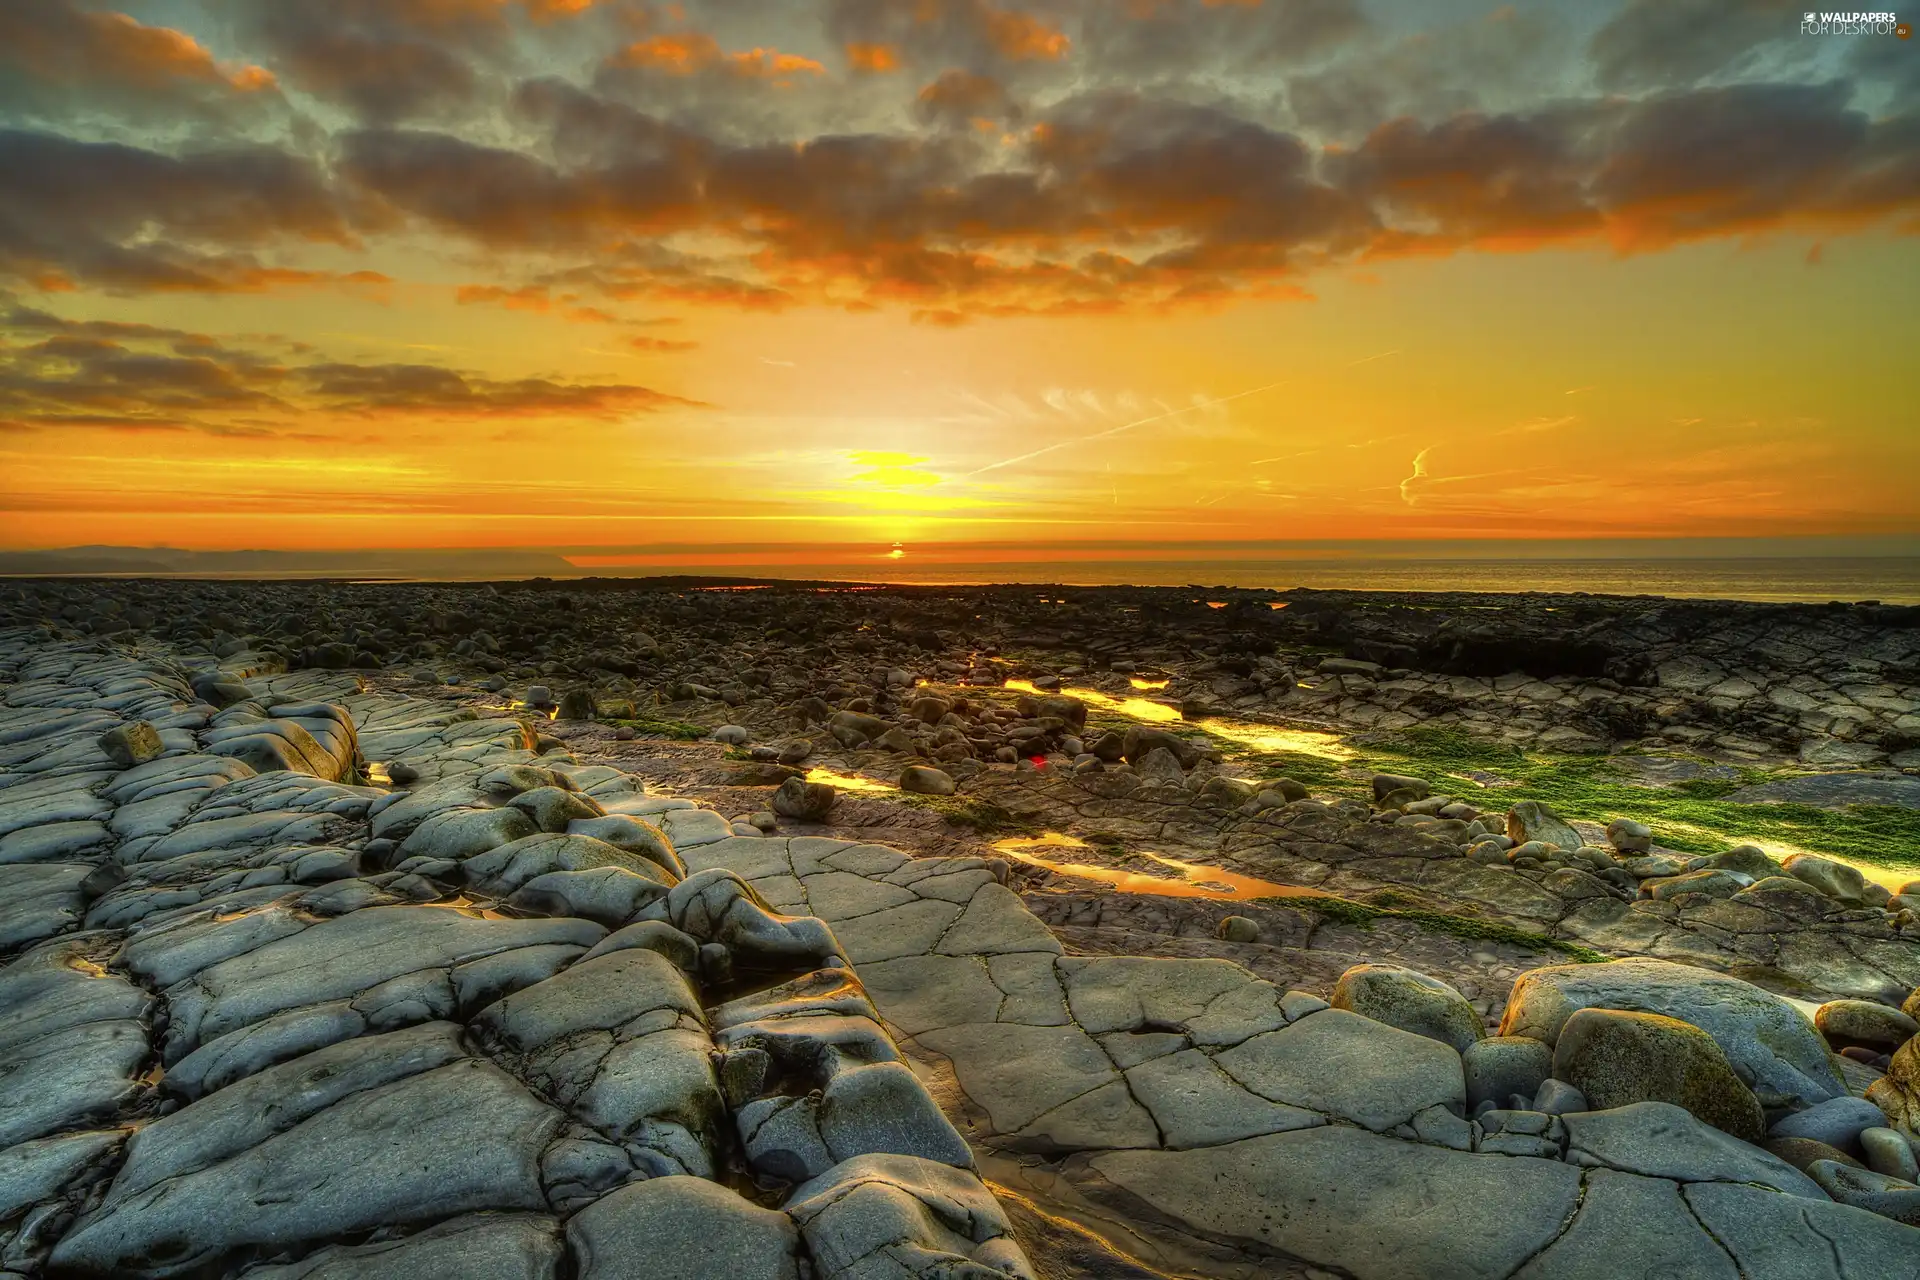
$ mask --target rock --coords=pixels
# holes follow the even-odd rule
[[[100,735],[96,742],[116,767],[126,770],[159,758],[164,754],[164,745],[155,726],[146,720],[135,720],[116,727]]]
[[[1845,1150],[1853,1147],[1859,1134],[1866,1129],[1883,1125],[1886,1118],[1877,1106],[1861,1097],[1841,1096],[1780,1118],[1769,1130],[1770,1137],[1807,1139]]]
[[[1650,1280],[1738,1280],[1741,1274],[1718,1243],[1700,1230],[1673,1182],[1600,1168],[1588,1175],[1580,1208],[1567,1230],[1514,1274],[1514,1280],[1618,1280],[1626,1276]]]
[[[528,707],[538,709],[546,709],[551,708],[555,705],[551,691],[548,686],[535,684],[528,687],[523,700]]]
[[[553,1275],[564,1254],[554,1219],[536,1213],[487,1213],[457,1217],[402,1238],[361,1245],[328,1247],[288,1265],[251,1268],[244,1272],[245,1280],[422,1280],[426,1277],[484,1276],[501,1280],[546,1280]]]
[[[1785,859],[1782,866],[1788,874],[1814,887],[1830,898],[1851,903],[1865,902],[1867,893],[1867,882],[1861,872],[1855,868],[1840,862],[1810,854],[1794,854]]]
[[[1162,747],[1156,747],[1132,762],[1135,774],[1145,781],[1178,785],[1184,782],[1185,776],[1178,759],[1174,753]]]
[[[751,741],[752,736],[749,730],[739,725],[727,724],[713,730],[711,736],[714,741],[731,746],[745,746]]]
[[[572,689],[562,696],[557,709],[557,718],[562,720],[581,721],[593,719],[596,713],[596,704],[591,692],[583,689]]]
[[[1718,1044],[1701,1029],[1664,1015],[1589,1008],[1573,1013],[1561,1029],[1554,1049],[1554,1076],[1579,1088],[1594,1108],[1603,1110],[1651,1100],[1674,1103],[1709,1124],[1749,1142],[1758,1142],[1765,1130],[1762,1106],[1732,1070]]]
[[[1861,1209],[1912,1226],[1920,1226],[1920,1187],[1907,1180],[1831,1161],[1818,1161],[1808,1167],[1807,1174],[1838,1203]]]
[[[1865,1089],[1865,1098],[1876,1105],[1885,1115],[1890,1125],[1912,1138],[1920,1138],[1920,1036],[1909,1041],[1893,1054],[1885,1075]]]
[[[899,779],[899,787],[905,793],[944,796],[955,794],[956,786],[954,779],[944,771],[930,766],[918,765],[909,765],[902,772]]]
[[[1621,818],[1609,823],[1606,832],[1608,843],[1619,853],[1646,853],[1652,846],[1652,831],[1646,825],[1630,819]]]
[[[52,1265],[85,1272],[125,1273],[160,1255],[172,1275],[254,1244],[280,1247],[483,1209],[545,1209],[537,1159],[564,1119],[496,1066],[463,1056],[454,1026],[437,1024],[346,1042],[259,1073],[149,1124],[138,1135],[103,1204],[59,1241]]]
[[[1533,1110],[1547,1115],[1562,1115],[1590,1110],[1590,1105],[1582,1091],[1567,1082],[1550,1077],[1541,1083],[1534,1096]]]
[[[1684,1188],[1683,1195],[1695,1217],[1726,1249],[1746,1277],[1779,1277],[1783,1280],[1839,1280],[1897,1275],[1912,1268],[1914,1238],[1910,1229],[1867,1212],[1834,1203],[1798,1197],[1784,1203],[1777,1192],[1726,1183],[1701,1183]]]
[[[1542,1041],[1523,1036],[1496,1036],[1477,1040],[1462,1049],[1468,1107],[1471,1112],[1487,1101],[1503,1107],[1513,1095],[1533,1098],[1552,1072],[1552,1049]]]
[[[1251,782],[1222,775],[1215,775],[1203,784],[1200,795],[1215,798],[1232,805],[1242,804],[1254,798],[1258,790]]]
[[[1741,1079],[1749,1080],[1763,1107],[1807,1106],[1848,1092],[1831,1065],[1828,1046],[1809,1020],[1788,1002],[1739,979],[1663,960],[1636,958],[1599,964],[1548,966],[1525,973],[1514,985],[1501,1027],[1501,1034],[1521,1034],[1555,1044],[1566,1021],[1578,1010],[1591,1007],[1656,1013],[1686,1021],[1714,1038]]]
[[[1544,803],[1536,801],[1522,801],[1511,808],[1507,815],[1506,834],[1518,844],[1539,841],[1570,851],[1579,848],[1586,842],[1564,819]]]
[[[789,778],[773,794],[772,807],[775,813],[782,816],[810,822],[824,821],[836,799],[835,789],[828,783],[809,782],[802,778]]]
[[[1127,1151],[1093,1156],[1093,1168],[1107,1180],[1162,1212],[1213,1237],[1248,1241],[1348,1275],[1397,1280],[1503,1280],[1557,1237],[1579,1202],[1580,1171],[1553,1160],[1492,1158],[1390,1139],[1347,1126],[1332,1125],[1283,1132],[1190,1151]]]
[[[1423,779],[1382,773],[1372,776],[1371,784],[1375,801],[1380,802],[1390,795],[1402,791],[1412,792],[1411,800],[1427,799],[1432,793],[1430,783]]]
[[[1572,1113],[1560,1117],[1567,1133],[1567,1162],[1577,1166],[1610,1168],[1685,1182],[1727,1181],[1751,1183],[1798,1197],[1820,1199],[1819,1189],[1810,1179],[1779,1158],[1699,1121],[1679,1106],[1651,1101],[1618,1108]]]
[[[1780,864],[1758,847],[1751,845],[1743,845],[1713,856],[1707,860],[1707,868],[1729,871],[1744,875],[1756,882],[1782,876],[1784,872]]]
[[[1137,768],[1154,750],[1163,750],[1170,755],[1181,772],[1191,769],[1199,762],[1201,754],[1200,748],[1171,732],[1139,725],[1129,726],[1123,735],[1121,757]],[[1100,749],[1102,743],[1096,741],[1093,754],[1105,758]]]
[[[1035,1272],[1014,1239],[1007,1220],[991,1193],[973,1174],[911,1156],[875,1154],[852,1158],[796,1188],[785,1207],[803,1235],[819,1280],[983,1280],[1001,1275],[1013,1280],[1034,1280]],[[889,1261],[876,1267],[879,1256]]]
[[[1332,1008],[1345,1009],[1390,1026],[1446,1044],[1462,1052],[1485,1036],[1479,1014],[1458,990],[1425,974],[1391,965],[1365,964],[1347,969],[1336,982],[1331,998]]]
[[[1835,1147],[1811,1139],[1786,1137],[1769,1137],[1759,1145],[1762,1149],[1786,1162],[1794,1168],[1804,1172],[1809,1165],[1819,1160],[1833,1160],[1843,1163],[1861,1163]]]
[[[1862,1130],[1857,1139],[1867,1167],[1878,1173],[1911,1183],[1920,1181],[1920,1163],[1913,1144],[1896,1130],[1882,1126]]]
[[[1900,1010],[1870,1001],[1850,999],[1825,1002],[1815,1013],[1815,1025],[1835,1047],[1856,1044],[1891,1052],[1920,1032],[1920,1023]]]
[[[1436,1104],[1463,1112],[1465,1105],[1464,1077],[1459,1054],[1444,1044],[1367,1019],[1346,1010],[1328,1009],[1302,1017],[1283,1029],[1257,1035],[1214,1056],[1216,1065],[1248,1090],[1268,1100],[1340,1117],[1383,1132]]]
[[[703,1178],[680,1176],[655,1178],[619,1187],[576,1214],[567,1225],[567,1240],[579,1258],[579,1280],[624,1280],[633,1276],[651,1280],[707,1280],[712,1276],[733,1280],[799,1280],[799,1234],[788,1215],[753,1205],[734,1191]]]
[[[1260,934],[1259,925],[1250,918],[1238,915],[1222,917],[1216,928],[1216,936],[1226,941],[1237,943],[1252,943],[1258,941]]]
[[[801,763],[812,755],[814,748],[811,740],[802,738],[788,741],[781,749],[777,758],[779,763],[790,765]]]

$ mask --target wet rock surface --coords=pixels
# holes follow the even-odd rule
[[[0,1269],[28,1275],[684,1275],[696,1243],[742,1277],[1336,1276],[1911,1275],[1920,1058],[1899,1008],[1920,981],[1920,949],[1896,899],[1829,861],[1665,849],[1657,825],[1580,823],[1517,794],[1463,800],[1411,775],[1374,778],[1371,800],[1323,796],[1289,778],[1244,779],[1179,717],[1119,727],[1075,685],[1251,715],[1286,702],[1299,723],[1360,727],[1418,661],[1463,681],[1505,661],[1547,688],[1654,698],[1681,687],[1746,622],[1808,649],[1765,657],[1791,681],[1850,644],[1894,695],[1863,691],[1891,769],[1903,668],[1900,611],[1642,612],[1562,644],[1540,602],[1508,603],[1506,647],[1467,623],[1245,592],[1197,612],[1152,591],[1072,599],[1041,621],[998,595],[820,596],[818,609],[721,593],[589,589],[186,584],[205,622],[98,634],[84,601],[119,591],[124,618],[154,586],[36,587],[7,605],[35,624],[0,631]],[[1669,1039],[1720,1109],[1618,1084],[1657,1075]],[[1560,696],[1491,689],[1530,743],[1591,721],[1528,717]],[[979,652],[993,628],[1008,649],[1099,658],[1099,671],[1041,672]],[[1667,1039],[1583,1032],[1605,1016],[1685,1027]],[[1425,716],[1475,724],[1468,701]],[[1216,635],[1204,658],[1173,637]]]

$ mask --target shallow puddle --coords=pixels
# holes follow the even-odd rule
[[[1144,722],[1165,723],[1183,719],[1180,709],[1144,698],[1119,699],[1093,689],[1063,687],[1058,693],[1076,698],[1092,706]],[[1004,685],[1006,689],[1044,696],[1049,696],[1026,680],[1008,679]]]
[[[896,786],[872,778],[856,775],[839,773],[822,768],[811,768],[806,775],[806,781],[830,784],[839,790],[856,792],[889,793],[899,790]]]
[[[1295,896],[1326,896],[1314,889],[1271,882],[1210,866],[1191,864],[1143,850],[1140,855],[1181,874],[1185,879],[1174,879],[1080,863],[1054,860],[1034,853],[1034,849],[1090,847],[1073,836],[1050,832],[1038,837],[1014,838],[995,842],[993,848],[1019,861],[1070,876],[1107,883],[1124,892],[1158,896],[1232,900]]]
[[[1260,751],[1308,754],[1331,760],[1343,761],[1355,758],[1357,753],[1343,742],[1339,735],[1327,732],[1286,728],[1270,725],[1222,719],[1203,719],[1195,723],[1208,733]]]

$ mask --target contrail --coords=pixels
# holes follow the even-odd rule
[[[971,478],[980,474],[1024,462],[1072,446],[1110,437],[1134,428],[1190,412],[1211,407],[1256,394],[1284,385],[1284,381],[1277,381],[1260,387],[1143,418],[1087,435],[1064,441],[982,467],[973,472],[966,473],[960,478]]]
[[[1402,353],[1400,348],[1378,353],[1374,355],[1350,362],[1346,367],[1350,368],[1355,366]]]

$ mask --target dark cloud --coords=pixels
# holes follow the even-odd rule
[[[315,162],[266,146],[240,146],[174,156],[122,144],[79,141],[52,133],[0,130],[0,274],[44,283],[77,282],[111,289],[237,291],[333,279],[326,273],[265,266],[245,251],[287,239],[348,245],[355,242],[344,207]]]
[[[386,123],[417,116],[440,114],[474,106],[487,86],[487,66],[506,52],[509,33],[507,6],[494,0],[327,0],[323,3],[285,3],[281,0],[239,0],[240,25],[290,86],[348,109],[368,121]]]
[[[697,403],[631,384],[573,384],[538,378],[496,380],[427,365],[322,363],[304,367],[298,374],[315,395],[336,411],[370,415],[401,415],[431,417],[524,417],[561,415],[613,418],[671,407],[692,407]]]
[[[431,365],[324,362],[297,364],[216,337],[157,326],[68,320],[48,312],[14,304],[0,315],[0,426],[16,432],[88,427],[125,431],[194,431],[217,436],[297,436],[293,425],[317,411],[365,417],[492,418],[550,416],[612,418],[694,403],[630,383],[572,383],[545,378],[495,379]],[[682,350],[682,344],[665,343],[658,350]]]

